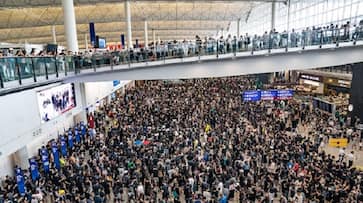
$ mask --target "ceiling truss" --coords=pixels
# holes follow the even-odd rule
[[[178,39],[187,39],[195,37],[195,35],[206,36],[214,35],[218,29],[222,29],[227,30],[230,23],[240,18],[245,19],[249,11],[258,3],[275,1],[282,2],[286,0],[238,0],[231,0],[223,1],[219,0],[199,1],[186,0],[166,1],[149,1],[145,0],[141,1],[135,1],[131,0],[132,26],[133,38],[137,38],[143,41],[144,29],[144,21],[148,20],[148,27],[149,41],[152,36],[152,29],[154,29],[157,36],[163,39],[173,39],[173,36]],[[55,26],[57,42],[65,46],[65,37],[63,15],[63,11],[61,5],[61,0],[0,0],[0,42],[22,43],[26,40],[29,43],[39,43],[44,44],[53,42],[52,35],[52,27]],[[78,39],[84,41],[85,34],[89,33],[88,25],[91,21],[95,23],[97,35],[105,37],[109,43],[114,40],[119,41],[121,33],[126,33],[126,25],[125,21],[123,0],[74,0],[77,26]]]

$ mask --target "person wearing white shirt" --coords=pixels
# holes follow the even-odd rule
[[[354,159],[355,159],[354,155],[354,151],[351,151],[351,152],[347,154],[348,164],[348,168],[349,168],[353,166]]]
[[[340,149],[338,155],[339,153],[339,160],[340,162],[344,160],[343,159],[345,154],[345,148],[342,148]]]
[[[348,128],[346,133],[347,133],[348,136],[351,136],[353,132],[353,129],[349,128]]]
[[[228,35],[227,39],[226,40],[227,52],[228,54],[231,50],[231,48],[232,40],[231,35]]]
[[[144,195],[145,190],[144,192],[144,186],[140,183],[137,187],[136,191],[139,199],[140,197],[142,199]]]
[[[305,198],[303,193],[299,191],[295,194],[294,198],[294,202],[297,203],[304,203],[305,202]]]
[[[189,177],[188,180],[188,181],[194,191],[194,178],[193,177]]]
[[[217,186],[217,190],[220,196],[221,195],[223,194],[223,187],[224,189],[223,184],[222,182],[219,182]]]
[[[188,48],[188,43],[185,39],[182,44],[182,47],[184,56],[188,56],[189,46]]]

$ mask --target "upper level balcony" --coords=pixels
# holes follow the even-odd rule
[[[280,71],[290,69],[306,69],[341,65],[363,61],[363,31],[361,27],[346,33],[339,29],[336,35],[330,35],[326,33],[318,32],[307,35],[303,33],[280,33],[237,39],[223,39],[202,41],[193,43],[180,42],[159,44],[149,49],[137,49],[126,51],[88,54],[73,56],[62,55],[35,57],[0,57],[0,92],[4,93],[25,87],[58,81],[71,82],[102,81],[111,80],[164,79],[203,77],[217,77]]]

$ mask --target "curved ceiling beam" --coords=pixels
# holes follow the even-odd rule
[[[55,6],[61,6],[61,0],[53,0],[49,1],[43,0],[36,1],[30,0],[32,1],[26,0],[1,0],[0,3],[0,9],[19,8],[25,8]],[[179,2],[193,3],[196,2],[230,2],[228,3],[235,2],[278,2],[285,3],[288,1],[286,0],[222,0],[176,0]],[[81,5],[92,5],[98,3],[121,3],[125,1],[126,0],[74,0],[74,3],[76,6]],[[152,3],[163,2],[174,2],[176,1],[166,0],[132,0],[135,2],[148,2]]]

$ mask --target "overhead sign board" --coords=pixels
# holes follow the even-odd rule
[[[246,91],[242,93],[242,97],[243,101],[247,102],[250,101],[271,100],[285,100],[292,99],[294,92],[295,91],[288,89],[290,90],[260,90]]]

